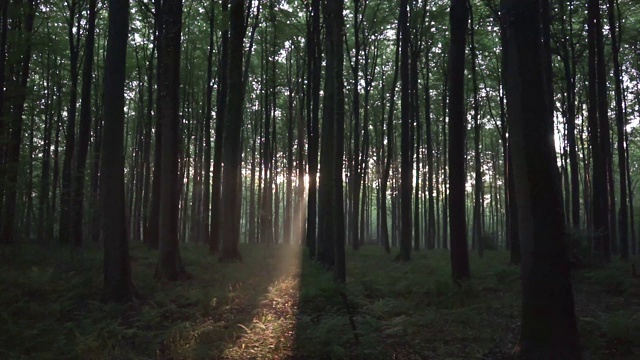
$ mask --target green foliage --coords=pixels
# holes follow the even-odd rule
[[[482,358],[507,354],[517,342],[520,302],[519,268],[508,265],[508,252],[486,251],[483,259],[471,254],[472,279],[461,283],[451,282],[448,251],[415,252],[409,263],[396,263],[378,247],[368,246],[347,253],[348,285],[336,285],[330,272],[308,258],[298,247],[244,245],[241,250],[245,259],[244,264],[220,264],[198,245],[183,245],[183,259],[195,276],[193,280],[174,283],[157,282],[153,277],[157,253],[135,244],[132,250],[132,263],[136,286],[147,299],[138,303],[122,305],[100,303],[101,281],[101,254],[98,248],[81,252],[25,246],[4,248],[0,273],[0,305],[0,358],[77,359],[291,359],[407,359],[432,358],[443,359]],[[629,263],[617,261],[610,265],[574,271],[576,306],[583,345],[593,359],[620,359],[637,354],[640,310],[640,281],[631,277]],[[351,316],[355,324],[355,332],[350,323]]]
[[[569,230],[566,238],[566,247],[573,267],[589,267],[593,265],[593,257],[592,248],[594,233],[586,230]]]

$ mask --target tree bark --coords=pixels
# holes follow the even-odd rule
[[[408,21],[408,0],[401,0],[400,7],[398,24],[401,39],[400,48],[400,66],[401,88],[401,182],[400,186],[401,202],[401,208],[400,212],[401,220],[401,226],[400,253],[397,259],[408,262],[411,258],[412,230],[412,210],[411,200],[412,194],[412,180],[411,176],[412,172],[411,145],[411,120],[410,79],[409,58],[410,36]]]
[[[553,120],[546,83],[551,80],[545,70],[544,50],[540,35],[540,2],[536,0],[502,0],[502,8],[507,28],[507,86],[508,106],[511,110],[508,120],[513,139],[512,148],[515,186],[518,200],[518,216],[522,249],[522,322],[519,343],[515,351],[517,357],[523,359],[581,359],[570,275],[569,259],[565,247],[566,232],[562,207],[562,193],[553,140]]]
[[[320,139],[319,118],[320,95],[321,61],[322,52],[321,43],[320,10],[320,0],[311,0],[310,23],[307,34],[308,46],[307,51],[308,61],[307,75],[309,83],[308,87],[309,91],[307,109],[308,158],[309,176],[309,188],[307,218],[306,243],[309,250],[310,257],[315,257],[317,253],[317,223],[318,219],[317,212],[318,207],[317,194],[318,190],[317,186],[319,139]]]
[[[448,79],[449,87],[449,99],[448,110],[450,115],[449,124],[449,193],[452,275],[455,280],[470,278],[470,271],[467,244],[467,235],[465,205],[465,137],[464,88],[465,45],[469,16],[468,3],[464,0],[452,0],[450,14],[450,32],[451,40],[449,52],[449,75]]]
[[[241,181],[240,174],[242,150],[241,143],[241,131],[243,120],[243,81],[242,76],[244,29],[244,0],[231,0],[229,15],[230,23],[229,28],[228,77],[229,93],[225,123],[225,133],[223,141],[223,159],[224,167],[222,189],[222,203],[226,208],[221,217],[221,230],[224,235],[221,248],[220,260],[226,262],[243,261],[238,246],[240,238],[240,218],[241,210],[240,193]]]
[[[79,63],[80,43],[81,14],[79,10],[80,5],[79,0],[72,0],[67,3],[69,12],[68,29],[68,34],[70,61],[70,74],[71,80],[69,100],[69,106],[67,110],[67,122],[65,140],[64,157],[62,171],[62,183],[60,205],[61,213],[59,227],[59,241],[64,244],[68,244],[74,236],[72,226],[74,222],[73,217],[73,205],[74,159],[76,140],[76,123]],[[74,35],[74,26],[78,27]]]
[[[588,20],[587,24],[588,36],[588,58],[589,62],[588,81],[588,113],[589,133],[593,163],[592,192],[593,229],[596,233],[594,237],[594,251],[601,261],[610,262],[611,252],[609,214],[610,216],[608,182],[607,147],[609,135],[607,121],[607,109],[601,107],[606,105],[606,99],[602,99],[603,94],[606,97],[606,83],[600,83],[607,80],[604,74],[600,74],[604,69],[604,64],[600,64],[605,56],[598,54],[603,50],[602,43],[602,27],[600,17],[599,0],[588,0]]]
[[[619,186],[620,202],[618,214],[618,233],[620,249],[620,255],[622,259],[629,259],[628,223],[628,207],[626,159],[625,143],[626,125],[625,115],[623,107],[623,98],[622,96],[623,80],[621,72],[619,35],[618,22],[616,22],[615,7],[616,0],[608,0],[607,4],[612,51],[613,63],[615,102],[615,112],[617,136],[618,170],[619,168]]]
[[[182,24],[182,0],[165,0],[162,6],[162,12],[158,15],[163,17],[161,55],[158,62],[158,70],[160,78],[158,85],[158,98],[163,103],[159,115],[162,127],[161,163],[159,229],[159,258],[156,270],[156,278],[171,281],[175,281],[187,275],[180,257],[179,242],[179,199],[181,188],[179,184],[179,158],[181,142],[179,107],[180,71],[180,48]]]
[[[16,85],[16,95],[13,100],[12,112],[10,116],[10,134],[9,141],[6,151],[6,157],[4,166],[6,167],[6,176],[4,184],[4,189],[5,194],[3,214],[2,238],[0,242],[11,243],[18,241],[18,233],[15,229],[16,202],[18,185],[23,126],[24,118],[23,118],[26,99],[28,81],[30,74],[30,63],[32,55],[32,36],[34,28],[34,22],[37,5],[36,0],[30,0],[27,2],[26,15],[24,26],[24,38],[22,39],[26,44],[24,48],[19,69],[18,83]]]
[[[138,295],[131,279],[131,269],[129,255],[127,230],[125,213],[124,172],[124,140],[123,135],[125,115],[125,99],[124,92],[126,72],[126,53],[129,19],[129,0],[109,0],[109,26],[105,68],[106,76],[104,82],[104,137],[109,140],[103,142],[101,162],[101,184],[103,221],[102,230],[104,241],[104,278],[103,301],[112,302],[128,302]]]
[[[221,241],[221,233],[222,225],[221,221],[222,211],[222,198],[221,194],[222,180],[223,144],[225,135],[224,135],[227,113],[227,106],[229,86],[228,74],[229,62],[229,30],[225,23],[223,27],[221,38],[221,52],[218,67],[218,81],[215,136],[214,146],[212,182],[213,184],[211,206],[211,227],[209,243],[209,250],[210,254],[214,254],[218,252]],[[228,16],[229,12],[229,0],[222,0],[222,13]]]
[[[77,247],[82,245],[83,241],[84,186],[86,161],[88,153],[91,123],[91,93],[93,66],[93,60],[95,37],[95,29],[97,0],[89,0],[89,11],[88,26],[85,44],[84,63],[82,77],[80,123],[79,127],[77,157],[75,163],[75,169],[73,172],[75,176],[73,196],[72,216],[74,244]]]

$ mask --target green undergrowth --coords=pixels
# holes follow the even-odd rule
[[[135,284],[145,299],[126,305],[100,303],[102,277],[100,249],[74,250],[21,245],[0,249],[0,359],[467,359],[503,359],[514,346],[518,337],[520,297],[519,267],[508,266],[508,253],[488,250],[483,259],[471,254],[472,279],[457,283],[451,282],[449,256],[445,250],[413,252],[410,263],[395,262],[378,247],[366,246],[357,251],[347,250],[347,285],[336,285],[330,272],[310,260],[295,246],[241,245],[244,263],[221,264],[201,245],[187,244],[182,247],[182,259],[194,279],[175,283],[157,282],[153,277],[158,253],[137,244],[132,246],[132,265]],[[629,262],[614,261],[610,266],[574,270],[574,286],[582,343],[592,359],[638,359],[640,354],[640,279],[632,278]]]

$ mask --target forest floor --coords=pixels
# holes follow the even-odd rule
[[[194,279],[175,283],[156,282],[153,277],[157,253],[137,244],[132,246],[132,263],[135,284],[146,299],[127,305],[103,304],[99,302],[102,280],[101,250],[46,249],[28,245],[0,248],[0,359],[388,359],[504,359],[514,346],[519,332],[520,292],[518,267],[509,266],[507,252],[488,251],[483,259],[471,255],[472,279],[457,286],[450,279],[449,256],[447,251],[416,252],[409,263],[396,263],[378,247],[366,246],[357,252],[347,251],[347,286],[335,286],[331,274],[306,258],[298,246],[241,245],[244,263],[222,264],[210,257],[203,246],[188,244],[181,249],[184,262]],[[581,341],[588,359],[640,359],[640,279],[632,278],[630,263],[616,262],[603,268],[575,270],[573,274]]]

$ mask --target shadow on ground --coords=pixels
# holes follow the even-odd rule
[[[137,244],[132,247],[132,264],[136,284],[147,301],[125,305],[103,304],[99,302],[101,286],[101,249],[89,249],[82,252],[23,245],[2,248],[0,273],[0,359],[337,359],[505,359],[515,344],[518,332],[520,296],[518,267],[508,266],[508,253],[488,251],[483,259],[471,256],[473,279],[458,286],[450,282],[449,255],[446,251],[418,252],[409,263],[396,263],[378,247],[368,246],[347,253],[347,286],[336,286],[330,272],[308,259],[300,247],[289,245],[241,245],[244,263],[221,264],[200,245],[189,244],[182,247],[184,262],[194,279],[182,282],[162,283],[152,279],[157,253]],[[629,263],[615,262],[607,267],[574,271],[577,312],[583,346],[591,359],[639,359],[640,354],[640,279],[632,278]]]

